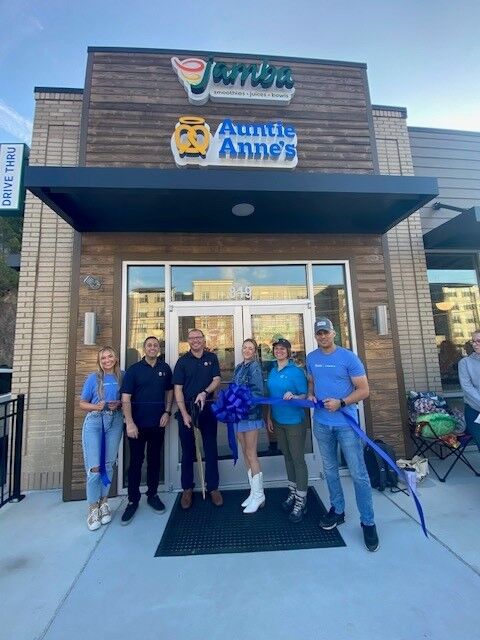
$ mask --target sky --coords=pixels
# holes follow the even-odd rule
[[[480,0],[297,0],[183,0],[179,2],[159,0],[0,0],[0,142],[30,142],[34,107],[33,90],[35,86],[83,87],[88,46],[142,47],[199,51],[218,51],[366,62],[372,103],[407,107],[409,126],[417,126],[480,131],[480,47],[478,33],[480,18]]]

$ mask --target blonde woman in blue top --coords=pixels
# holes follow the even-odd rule
[[[120,395],[121,373],[117,354],[112,347],[104,347],[97,353],[97,367],[96,371],[88,375],[83,386],[79,408],[88,412],[84,421],[82,433],[82,443],[86,473],[87,473],[86,491],[89,508],[87,520],[87,525],[90,531],[97,530],[103,524],[108,524],[111,520],[111,513],[108,503],[108,495],[113,473],[113,466],[116,460],[123,427],[123,417],[121,409]],[[109,482],[105,486],[101,476],[101,456],[102,428],[105,433],[105,469]]]
[[[264,427],[264,423],[262,419],[262,410],[260,406],[255,406],[250,411],[247,419],[240,421],[237,426],[237,434],[242,450],[250,486],[250,494],[242,504],[245,514],[254,513],[265,504],[265,496],[263,488],[263,478],[257,452],[258,430]],[[233,382],[246,386],[250,389],[253,395],[262,396],[264,389],[261,367],[257,358],[258,347],[256,341],[250,338],[244,341],[242,347],[243,361],[234,369]]]
[[[289,491],[288,495],[282,506],[285,511],[289,512],[289,520],[295,523],[300,522],[307,510],[306,501],[308,486],[308,471],[304,454],[306,434],[305,409],[296,406],[272,405],[269,409],[267,420],[267,427],[270,432],[276,434],[279,446],[284,456],[287,474]],[[303,370],[291,362],[291,343],[282,337],[273,342],[273,352],[276,362],[267,379],[267,387],[270,396],[286,400],[299,399],[305,399],[308,386],[306,376]]]

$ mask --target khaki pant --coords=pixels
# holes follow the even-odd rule
[[[308,471],[304,456],[305,447],[306,433],[307,429],[305,424],[291,425],[283,425],[273,420],[275,431],[280,449],[284,456],[288,480],[296,484],[298,491],[307,491],[308,487]]]

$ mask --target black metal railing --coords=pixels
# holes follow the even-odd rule
[[[0,400],[0,507],[10,501],[20,501],[25,496],[21,494],[21,472],[24,411],[25,398],[24,394],[20,394],[16,397]]]

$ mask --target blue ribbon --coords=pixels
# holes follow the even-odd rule
[[[250,390],[247,386],[231,383],[226,389],[222,389],[219,393],[216,400],[212,405],[212,409],[218,420],[227,424],[228,441],[232,454],[235,466],[238,459],[238,448],[236,435],[238,422],[242,420],[246,419],[251,408],[254,404],[258,404],[258,398],[254,398]]]
[[[321,408],[325,406],[321,400],[315,402],[304,399],[297,399],[285,400],[278,398],[254,396],[247,386],[231,383],[227,388],[220,391],[216,401],[212,405],[212,409],[218,420],[227,423],[228,439],[235,465],[238,459],[238,449],[236,437],[237,423],[246,419],[252,407],[258,405],[277,405],[294,406],[306,408]],[[428,537],[422,506],[416,493],[414,474],[399,468],[393,460],[374,442],[368,437],[359,424],[348,412],[341,409],[342,413],[356,434],[378,454],[397,474],[406,485],[413,500],[418,513],[422,529],[426,537]]]
[[[101,414],[102,424],[101,441],[100,458],[100,462],[99,469],[102,482],[106,488],[111,483],[106,470],[106,440],[104,424],[104,417],[102,412]]]

